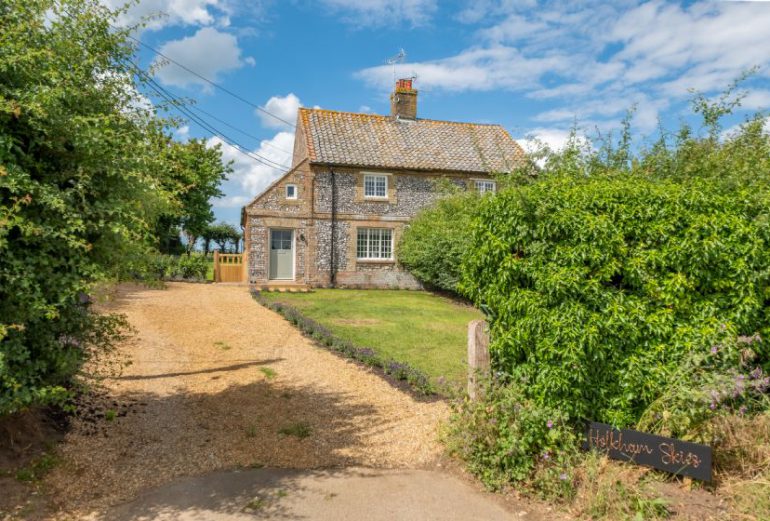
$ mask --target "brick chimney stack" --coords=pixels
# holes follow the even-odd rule
[[[402,119],[415,120],[417,115],[417,97],[418,91],[412,87],[413,79],[401,79],[397,80],[394,91],[390,96],[391,102],[391,116],[397,119]]]

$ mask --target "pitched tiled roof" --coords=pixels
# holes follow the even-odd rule
[[[412,120],[399,120],[386,116],[300,108],[299,121],[307,144],[309,160],[314,163],[379,168],[393,168],[417,170],[477,172],[508,172],[524,159],[523,150],[500,125],[462,123],[422,119]]]

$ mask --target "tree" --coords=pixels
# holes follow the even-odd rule
[[[203,140],[193,139],[185,143],[175,142],[164,136],[158,147],[162,163],[166,171],[162,178],[166,190],[173,195],[175,203],[170,212],[163,215],[158,222],[159,250],[165,253],[179,253],[182,248],[180,236],[183,232],[189,237],[197,238],[214,219],[210,201],[213,197],[221,197],[223,194],[219,188],[220,184],[232,170],[230,164],[222,164],[220,144],[209,148]],[[194,244],[194,240],[187,242]]]
[[[237,250],[242,234],[234,225],[227,223],[221,222],[210,227],[208,231],[210,237],[219,247],[220,252],[226,253],[228,243],[233,243],[233,250]]]
[[[159,118],[138,92],[133,48],[128,39],[129,30],[114,29],[115,15],[96,0],[7,0],[0,4],[0,223],[0,415],[15,412],[31,405],[60,402],[66,395],[72,377],[93,349],[107,347],[116,334],[119,321],[90,312],[88,294],[97,282],[117,275],[130,257],[142,255],[157,243],[158,218],[171,215],[193,225],[206,218],[202,200],[215,190],[214,179],[222,179],[223,168],[215,164],[219,152],[197,143],[176,147],[168,138],[170,121]]]

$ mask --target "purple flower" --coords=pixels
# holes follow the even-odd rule
[[[552,420],[548,420],[546,424],[549,429],[553,428],[553,424],[554,425]]]
[[[747,407],[744,405],[739,408],[739,414],[744,416],[747,411]]]
[[[712,402],[709,406],[709,407],[711,410],[715,410],[716,408],[716,403]]]
[[[568,480],[568,475],[566,473],[562,473],[559,475],[559,479],[562,481],[564,481]]]
[[[549,451],[547,451],[542,454],[542,459],[544,460],[548,460],[550,459],[550,455]]]
[[[751,379],[758,379],[762,377],[763,372],[761,367],[757,366],[750,374]]]
[[[718,347],[715,345],[711,347],[711,352],[712,354],[716,354],[718,351]]]

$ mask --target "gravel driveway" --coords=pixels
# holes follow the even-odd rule
[[[173,283],[163,290],[121,285],[110,310],[125,314],[137,332],[115,355],[132,361],[120,376],[106,380],[106,395],[91,409],[93,415],[77,421],[60,450],[62,463],[47,477],[45,485],[62,510],[78,516],[135,498],[139,490],[162,485],[184,476],[193,476],[224,469],[268,467],[306,469],[352,466],[374,468],[429,468],[442,452],[436,440],[437,424],[449,414],[445,403],[420,401],[394,388],[379,377],[314,345],[276,314],[258,305],[243,286]]]

